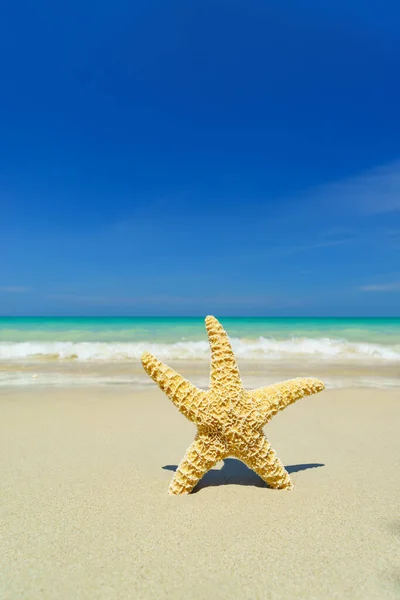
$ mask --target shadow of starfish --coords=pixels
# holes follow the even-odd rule
[[[268,488],[267,484],[253,471],[247,467],[244,463],[239,460],[232,458],[223,459],[223,466],[219,469],[212,469],[206,473],[202,479],[193,490],[194,493],[204,488],[212,486],[217,486],[225,484],[229,484],[260,487],[261,488]],[[321,463],[309,463],[307,464],[290,465],[285,467],[288,473],[292,473],[314,468],[326,466]],[[162,467],[165,470],[176,471],[178,465],[166,465]]]

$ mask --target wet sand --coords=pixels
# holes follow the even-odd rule
[[[119,360],[109,361],[93,360],[89,361],[70,359],[59,360],[56,356],[52,359],[47,356],[13,361],[0,360],[0,394],[3,387],[16,387],[49,386],[63,387],[115,385],[120,386],[127,385],[129,390],[152,389],[154,384],[144,371],[141,362],[136,360]],[[310,362],[309,357],[293,357],[289,360],[248,361],[240,359],[240,371],[244,384],[247,388],[258,387],[299,376],[309,376],[321,378],[329,388],[351,388],[364,387],[400,390],[400,372],[398,363],[389,361],[380,363],[345,360],[314,360]],[[168,360],[167,364],[182,374],[200,388],[208,388],[210,376],[209,360]]]

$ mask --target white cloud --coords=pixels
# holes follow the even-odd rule
[[[361,286],[360,290],[364,291],[371,292],[388,292],[400,290],[400,282],[391,282],[393,283],[380,284],[376,284]]]
[[[30,290],[28,289],[30,288],[23,286],[0,286],[0,292],[9,293],[24,293]]]
[[[270,303],[271,299],[266,297],[214,296],[216,297],[187,297],[163,295],[145,296],[112,296],[69,294],[49,294],[46,298],[57,300],[76,303],[100,305],[157,305],[180,305],[189,306],[196,303],[196,301],[200,301],[204,303],[231,304],[237,305],[242,303],[246,304],[259,303],[265,304]]]
[[[314,250],[318,250],[322,248],[326,248],[330,247],[341,246],[350,242],[355,238],[348,237],[343,239],[321,241],[311,244],[298,245],[288,246],[277,246],[271,249],[271,252],[275,252],[279,254],[283,254],[287,255],[292,254],[296,254],[300,252],[305,252]]]
[[[298,299],[274,296],[260,295],[239,296],[234,294],[225,296],[221,295],[204,297],[198,296],[190,297],[162,295],[146,296],[111,296],[72,294],[48,294],[47,299],[76,304],[98,306],[127,306],[131,307],[140,306],[150,306],[161,307],[166,306],[190,308],[200,305],[206,305],[210,307],[247,308],[255,308],[301,306],[305,303],[301,298]]]
[[[72,294],[65,293],[67,294],[48,294],[47,297],[49,299],[75,303],[99,305],[122,305],[145,304],[152,304],[156,302],[173,303],[181,303],[183,299],[178,297],[162,296],[145,297],[113,296],[92,295]]]
[[[310,199],[318,203],[329,204],[333,208],[347,209],[358,213],[373,214],[400,211],[400,159],[387,165],[377,167],[355,176],[343,180],[322,185],[311,191]]]

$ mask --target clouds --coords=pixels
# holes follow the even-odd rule
[[[279,203],[260,199],[243,201],[239,211],[235,203],[228,207],[214,199],[206,205],[200,202],[195,213],[189,214],[173,200],[146,205],[136,214],[134,205],[124,218],[110,219],[108,225],[96,223],[86,230],[68,225],[59,229],[48,226],[8,228],[0,239],[1,255],[5,257],[1,265],[0,314],[95,314],[99,315],[156,314],[186,315],[209,313],[239,315],[270,314],[315,315],[358,314],[398,314],[398,299],[400,291],[399,257],[400,241],[400,160],[353,177],[326,184],[301,193],[296,201],[283,194]]]
[[[30,288],[25,286],[0,286],[0,293],[10,293],[14,294],[15,293],[17,294],[29,292]]]
[[[286,255],[297,254],[301,252],[309,252],[318,251],[325,248],[330,248],[338,246],[342,246],[349,243],[349,242],[353,241],[354,237],[348,236],[341,239],[322,239],[322,238],[314,243],[300,245],[286,246],[278,246],[271,248],[271,253],[278,254]]]
[[[400,281],[396,281],[398,282],[394,282],[383,284],[375,284],[362,286],[359,288],[363,291],[368,292],[389,292],[400,291]]]
[[[400,212],[400,159],[385,165],[379,166],[355,176],[343,180],[322,185],[311,190],[310,198],[314,203],[328,205],[333,209],[338,208],[342,211],[355,213],[359,215],[376,215],[382,213],[389,213]]]
[[[301,300],[289,299],[275,295],[252,294],[246,295],[237,294],[233,295],[223,295],[219,294],[213,295],[183,296],[179,296],[171,294],[157,294],[146,296],[137,296],[87,295],[68,293],[70,294],[47,294],[47,299],[58,302],[87,306],[122,307],[139,308],[154,307],[159,308],[160,306],[175,309],[187,309],[202,307],[214,306],[222,308],[260,308],[282,306],[293,306],[302,305]]]

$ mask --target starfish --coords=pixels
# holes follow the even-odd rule
[[[272,488],[289,490],[294,488],[288,473],[263,433],[263,428],[277,412],[305,396],[324,390],[324,383],[314,378],[298,378],[253,390],[244,390],[236,360],[228,336],[219,321],[214,316],[207,316],[205,320],[211,351],[211,367],[210,388],[207,392],[199,389],[175,371],[147,352],[142,355],[142,363],[146,371],[177,407],[181,413],[197,426],[197,435],[177,469],[169,487],[169,494],[177,495],[190,493],[206,472],[218,462],[230,456],[234,457],[242,461],[253,470]]]

